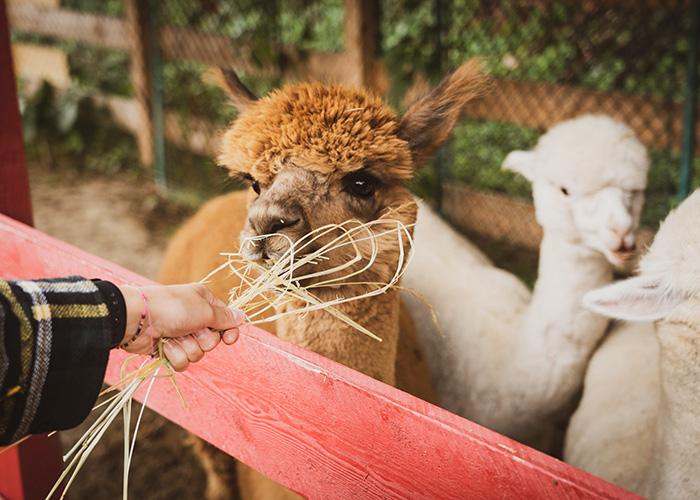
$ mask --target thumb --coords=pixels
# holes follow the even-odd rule
[[[245,314],[240,309],[231,309],[224,307],[213,306],[213,316],[211,324],[206,326],[219,330],[227,330],[235,327],[241,324],[245,319]]]

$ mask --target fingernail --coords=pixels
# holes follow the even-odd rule
[[[170,343],[166,342],[164,342],[162,346],[164,352],[166,356],[167,357],[169,353],[171,353],[173,348],[174,348]]]
[[[245,313],[242,311],[238,309],[234,309],[232,310],[233,316],[233,320],[236,324],[237,325],[242,323],[245,319]]]
[[[225,332],[222,338],[227,345],[230,345],[234,343],[238,340],[239,336],[239,334],[238,329],[233,329]]]

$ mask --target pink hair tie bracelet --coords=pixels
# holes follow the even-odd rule
[[[139,292],[143,300],[144,304],[144,310],[142,314],[140,319],[138,328],[136,332],[131,339],[120,346],[123,349],[129,347],[139,336],[142,333],[146,316],[148,316],[150,334],[151,348],[151,357],[154,357],[154,349],[152,329],[152,324],[150,312],[146,295],[138,288],[134,286],[130,285],[124,285],[128,287],[133,288]]]

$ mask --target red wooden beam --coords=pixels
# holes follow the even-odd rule
[[[0,456],[0,497],[9,500],[44,500],[61,473],[62,455],[60,441],[58,436],[48,437],[44,435],[35,436],[8,450]],[[52,498],[58,498],[57,494]]]
[[[318,355],[252,327],[243,329],[240,340],[234,347],[221,346],[176,379],[190,408],[184,410],[169,380],[157,380],[147,406],[306,497],[342,499],[369,498],[590,499],[625,499],[640,498],[604,481]],[[149,280],[0,215],[0,276],[31,278],[76,273],[88,277],[100,277],[122,283],[146,284]],[[114,350],[108,367],[107,382],[116,383],[126,353]]]
[[[5,0],[0,0],[0,212],[8,215],[27,224],[32,225],[33,221],[25,154],[23,142],[21,119],[19,111],[16,84],[12,62],[9,29],[6,12]]]

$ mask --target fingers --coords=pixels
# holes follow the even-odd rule
[[[221,338],[225,344],[230,345],[234,344],[238,340],[239,336],[239,332],[238,328],[234,328],[225,331],[222,333]]]
[[[193,336],[189,335],[184,337],[176,338],[171,339],[163,345],[163,350],[170,363],[175,371],[183,371],[187,369],[190,363],[197,362],[204,356],[204,352],[197,341]]]
[[[187,369],[190,363],[198,362],[203,358],[205,353],[214,349],[218,344],[222,336],[217,332],[212,331],[208,328],[204,328],[184,337],[176,338],[171,339],[163,345],[164,352],[173,367],[177,371],[183,371]],[[224,332],[229,344],[234,343],[238,338],[238,329],[233,329]]]
[[[200,348],[203,352],[208,352],[214,349],[218,344],[221,339],[221,335],[217,332],[211,330],[207,328],[203,328],[193,333],[192,336],[197,342]]]
[[[242,310],[234,309],[230,309],[226,307],[219,307],[213,306],[213,313],[214,316],[211,322],[212,323],[206,326],[220,330],[226,330],[234,328],[241,324],[245,319],[245,315]]]
[[[149,338],[143,334],[130,345],[126,350],[133,353],[144,354],[152,353],[151,339],[156,340],[164,336],[171,339],[163,345],[164,353],[176,371],[186,370],[190,363],[199,361],[205,353],[215,348],[222,339],[229,346],[239,339],[238,326],[246,320],[245,314],[241,310],[228,308],[225,303],[215,297],[210,290],[201,284],[193,283],[188,285],[179,285],[144,287],[140,290],[146,294],[150,312],[148,323],[143,327]]]

